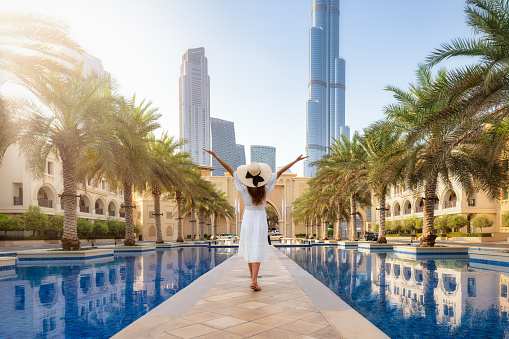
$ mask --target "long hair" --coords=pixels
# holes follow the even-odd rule
[[[260,205],[265,201],[266,193],[265,184],[264,186],[258,187],[251,187],[247,186],[248,190],[254,204],[255,205]]]

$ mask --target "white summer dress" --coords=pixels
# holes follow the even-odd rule
[[[268,242],[268,226],[266,218],[265,206],[266,200],[260,205],[254,205],[251,197],[248,192],[247,186],[240,181],[237,176],[236,170],[233,176],[236,189],[241,193],[246,207],[244,213],[241,226],[240,238],[238,251],[238,255],[243,258],[248,263],[262,263],[270,261],[270,250]],[[266,193],[266,198],[270,193],[274,189],[277,177],[276,172],[265,185]]]

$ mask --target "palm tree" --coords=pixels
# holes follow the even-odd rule
[[[52,152],[58,154],[63,166],[63,189],[62,197],[64,205],[64,225],[62,239],[62,246],[65,250],[76,249],[80,247],[77,231],[77,171],[80,160],[88,150],[89,145],[103,142],[109,130],[112,107],[116,100],[112,93],[113,89],[111,80],[109,76],[97,74],[89,74],[80,79],[59,74],[53,74],[27,85],[42,105],[37,105],[26,99],[19,101],[11,101],[11,106],[20,117],[18,127],[21,150],[25,154],[28,168],[35,177],[42,176],[48,155]]]
[[[0,82],[13,80],[29,87],[34,83],[48,77],[53,79],[53,74],[62,74],[72,77],[81,76],[75,72],[74,65],[76,61],[72,54],[79,55],[85,51],[69,36],[69,27],[61,22],[50,17],[38,14],[28,13],[0,12]]]
[[[186,178],[186,185],[181,188],[183,196],[182,197],[185,202],[182,212],[186,213],[190,211],[191,221],[191,240],[194,240],[195,234],[196,213],[197,203],[200,199],[208,199],[216,191],[210,182],[204,180],[201,176],[197,170],[195,173],[189,173]]]
[[[500,164],[490,158],[491,153],[480,148],[484,145],[473,141],[469,136],[470,129],[465,127],[461,120],[437,118],[437,112],[443,111],[450,102],[449,98],[445,93],[435,90],[446,82],[447,74],[445,70],[439,70],[435,77],[428,68],[421,66],[417,72],[417,83],[409,85],[408,92],[389,85],[386,89],[393,92],[397,103],[385,106],[385,112],[392,124],[409,131],[415,131],[421,126],[423,121],[433,121],[429,128],[422,128],[419,133],[410,132],[404,135],[407,151],[400,155],[404,160],[405,166],[403,173],[405,179],[412,188],[423,187],[425,197],[423,235],[421,239],[421,246],[434,246],[436,237],[434,229],[434,207],[438,180],[450,185],[452,174],[456,180],[466,191],[476,186],[484,190],[494,197],[498,195],[501,180],[505,177],[502,173]]]
[[[162,237],[160,213],[160,199],[164,191],[170,190],[174,187],[185,185],[186,176],[191,172],[196,170],[196,165],[194,165],[188,153],[179,152],[180,148],[183,144],[183,141],[176,141],[173,137],[169,137],[165,131],[158,140],[152,134],[149,138],[150,156],[147,162],[151,168],[150,175],[147,179],[145,192],[151,193],[154,203],[154,210],[157,238],[156,243],[165,243]]]
[[[405,146],[401,141],[402,130],[397,128],[388,121],[384,120],[372,124],[369,128],[364,130],[364,134],[360,141],[363,148],[367,155],[368,167],[368,184],[379,199],[379,205],[380,217],[378,243],[387,243],[385,229],[386,212],[385,211],[387,190],[393,185],[402,179],[401,174],[405,159],[401,156],[404,152]]]
[[[103,177],[107,179],[111,186],[123,189],[124,201],[122,207],[125,211],[125,235],[124,246],[135,246],[133,215],[133,191],[137,186],[140,191],[146,187],[146,178],[152,178],[154,168],[150,160],[150,143],[151,133],[160,126],[157,120],[160,116],[157,108],[150,107],[152,103],[144,100],[137,104],[135,95],[130,99],[118,99],[115,112],[109,125],[114,124],[109,130],[104,132],[104,140],[91,146],[90,156],[85,161],[89,175],[98,178]]]
[[[225,194],[221,191],[217,191],[217,195],[211,204],[209,211],[212,215],[211,214],[212,225],[213,231],[208,233],[212,233],[213,240],[217,237],[217,221],[222,217],[230,219],[234,217],[235,213],[234,207],[230,205]]]

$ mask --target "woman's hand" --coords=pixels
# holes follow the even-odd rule
[[[300,155],[299,156],[296,160],[296,162],[303,160],[309,157],[310,156],[303,156],[302,154]]]
[[[208,150],[204,148],[202,148],[204,151],[210,154],[215,157],[216,156],[215,152],[214,152],[210,150]]]

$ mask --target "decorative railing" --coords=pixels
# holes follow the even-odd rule
[[[38,199],[38,206],[43,207],[49,208],[53,208],[53,201],[48,199]]]
[[[424,206],[417,206],[416,209],[416,213],[420,213],[423,212],[424,208]]]
[[[23,199],[22,197],[18,197],[14,196],[13,199],[14,197],[14,205],[23,205]]]
[[[109,211],[109,216],[115,216],[115,211]]]
[[[104,212],[102,208],[96,208],[95,210],[95,214],[102,215],[103,215]]]
[[[411,209],[404,209],[404,214],[403,212],[404,215],[411,214]]]
[[[391,212],[390,211],[386,211],[386,217],[391,217]]]
[[[119,215],[121,218],[125,218],[125,212],[120,212]]]
[[[85,213],[90,213],[90,207],[88,206],[80,206],[79,208],[80,212]]]
[[[396,211],[394,211],[394,216],[399,216],[400,215],[400,211],[398,210]]]
[[[445,208],[451,208],[456,207],[456,201],[446,201],[444,205]]]

